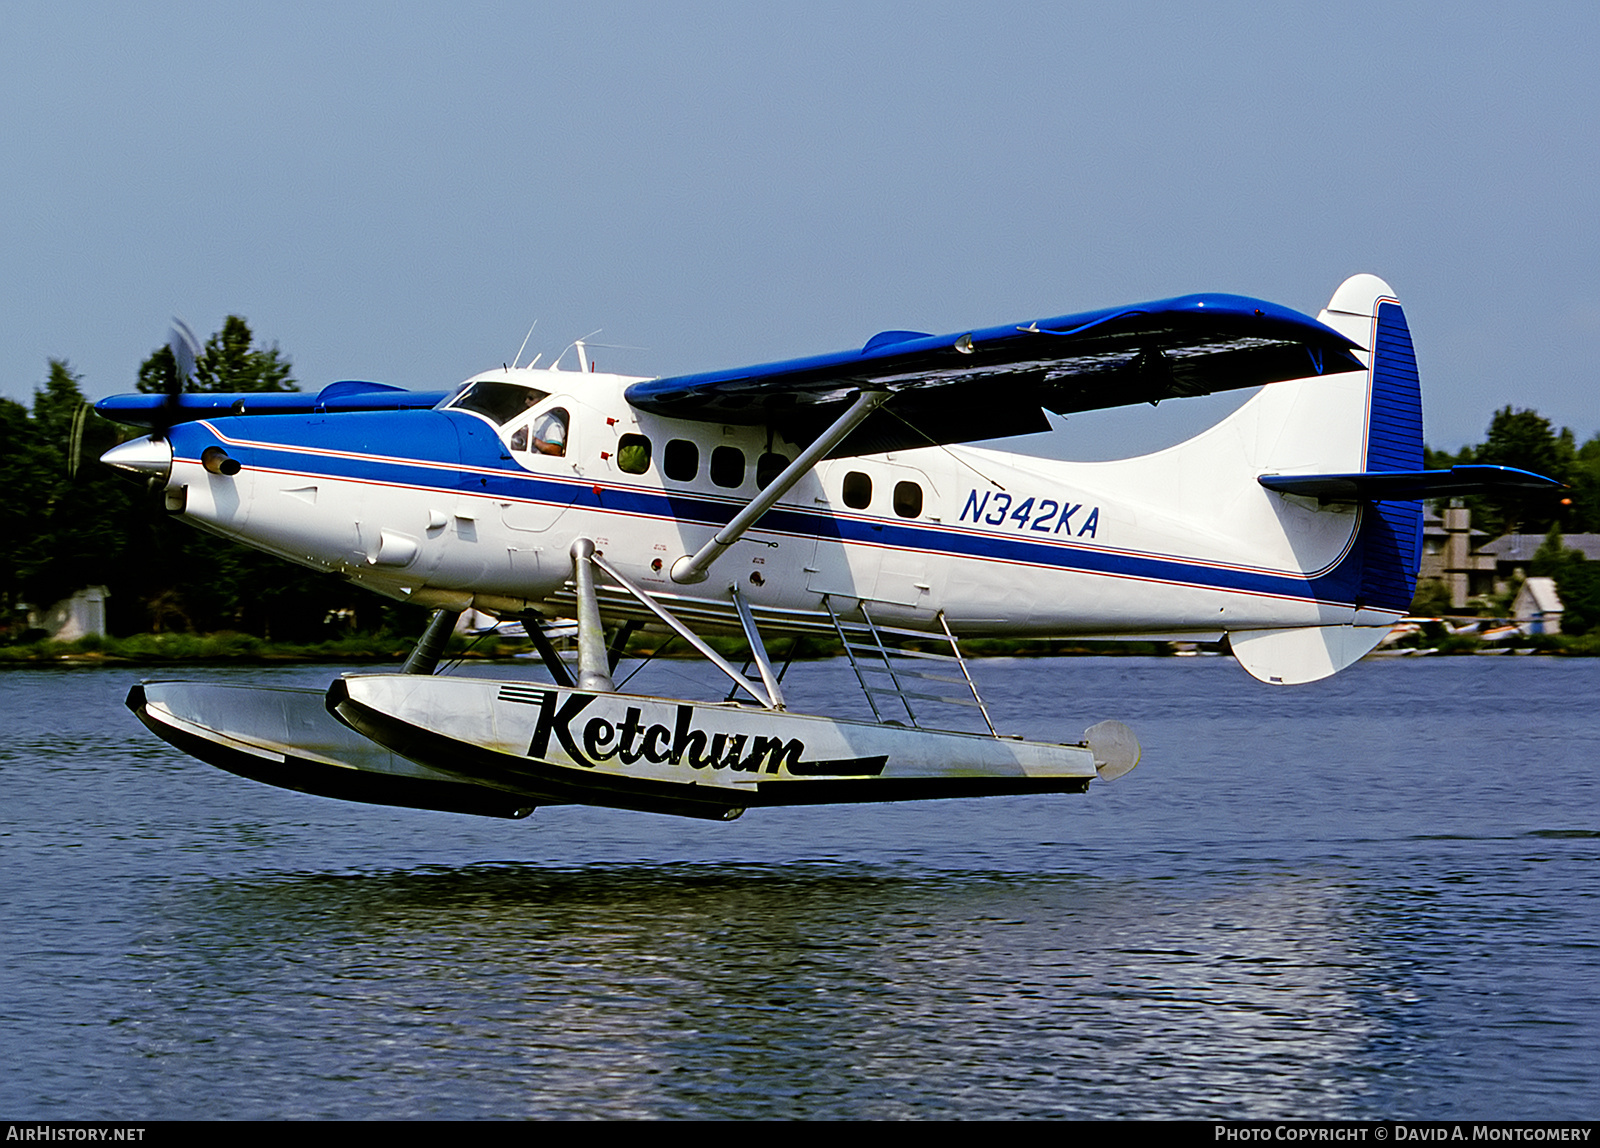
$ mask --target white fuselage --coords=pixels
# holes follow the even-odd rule
[[[1256,444],[1270,441],[1281,456],[1283,434],[1262,424],[1288,420],[1299,383],[1278,384],[1202,436],[1156,455],[1103,464],[1061,462],[976,448],[940,447],[822,461],[712,565],[705,582],[681,586],[669,577],[674,560],[693,553],[799,451],[766,429],[663,418],[631,408],[622,392],[635,379],[607,374],[510,368],[468,381],[527,389],[533,403],[507,418],[458,409],[293,420],[295,432],[276,429],[288,416],[218,419],[175,427],[171,490],[184,486],[183,513],[198,525],[309,566],[336,571],[387,595],[433,606],[570,613],[573,540],[585,537],[634,581],[691,622],[733,624],[729,584],[740,587],[765,629],[826,626],[823,595],[838,614],[867,602],[875,619],[915,628],[937,628],[939,612],[957,634],[1218,637],[1242,630],[1380,623],[1395,613],[1362,610],[1338,569],[1357,535],[1361,512],[1352,504],[1330,506],[1265,490],[1254,480],[1271,462]],[[562,454],[539,449],[531,433],[552,409],[567,415]],[[243,465],[236,475],[212,473],[199,460],[208,445],[219,445]],[[1312,382],[1323,390],[1366,386],[1360,373]],[[632,612],[631,599],[606,597],[607,607]],[[1309,437],[1349,432],[1309,426]]]

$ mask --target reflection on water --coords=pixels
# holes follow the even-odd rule
[[[195,925],[140,939],[138,958],[149,966],[148,999],[126,1019],[127,1037],[185,1092],[225,1094],[241,1072],[274,1113],[484,1116],[540,1115],[685,1116],[797,1115],[936,1116],[1346,1112],[1366,1086],[1346,1069],[1376,1029],[1351,985],[1362,958],[1350,949],[1344,893],[1330,882],[1292,879],[1199,894],[1137,882],[974,872],[920,874],[815,864],[772,870],[681,865],[557,869],[510,863],[444,870],[214,882],[184,892],[163,914]],[[341,1048],[328,1070],[345,1083],[338,1100],[289,1101],[308,1068]],[[395,1085],[405,1079],[431,1082],[432,1093]]]
[[[1009,1116],[1303,1117],[1578,1116],[1592,1109],[1600,1024],[1594,871],[1600,836],[1591,768],[1600,720],[1570,700],[1600,678],[1592,664],[1493,665],[1502,659],[1359,669],[1326,688],[1271,692],[1224,666],[1124,660],[984,664],[992,696],[1013,729],[1068,713],[1135,721],[1149,750],[1139,771],[1086,797],[755,812],[730,826],[586,809],[546,809],[523,824],[352,806],[259,787],[192,762],[144,736],[116,705],[128,682],[115,673],[22,673],[0,678],[14,739],[0,751],[0,878],[8,893],[0,985],[0,1110],[22,1117]],[[278,680],[315,680],[327,671],[293,670]]]

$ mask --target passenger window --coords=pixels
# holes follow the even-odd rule
[[[783,471],[789,464],[790,460],[781,454],[766,452],[759,456],[757,464],[757,484],[759,489],[764,489],[772,483]]]
[[[568,412],[560,408],[553,408],[537,419],[533,429],[533,446],[540,453],[560,457],[565,455],[568,425]]]
[[[905,518],[915,518],[921,514],[923,506],[923,493],[919,484],[911,481],[899,481],[894,488],[893,507],[896,514]]]
[[[855,509],[866,509],[870,503],[872,494],[872,482],[867,474],[855,471],[846,473],[843,484],[843,499],[847,507]]]
[[[526,425],[518,429],[512,436],[510,443],[512,449],[518,451],[527,451],[529,439],[529,429]]]
[[[717,446],[712,453],[709,471],[712,481],[719,486],[731,488],[743,485],[746,463],[744,454],[739,448],[728,446]]]
[[[623,472],[631,474],[643,474],[648,469],[651,456],[651,444],[648,437],[638,434],[630,433],[620,436],[617,457],[617,465]]]
[[[698,446],[691,440],[674,439],[668,441],[664,449],[662,467],[666,476],[674,481],[691,482],[698,474],[699,456]]]

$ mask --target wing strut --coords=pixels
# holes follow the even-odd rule
[[[696,584],[706,580],[708,567],[736,541],[834,447],[891,396],[887,390],[864,390],[859,392],[849,408],[721,530],[692,556],[683,556],[674,562],[670,571],[671,580],[680,584]]]

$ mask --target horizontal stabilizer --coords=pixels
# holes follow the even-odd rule
[[[1516,491],[1545,491],[1561,489],[1565,486],[1556,480],[1516,468],[1493,465],[1457,465],[1448,470],[1394,471],[1306,475],[1263,475],[1257,479],[1263,487],[1284,493],[1318,498],[1324,501],[1394,501],[1417,500],[1445,495],[1476,494]]]
[[[170,426],[182,422],[239,415],[308,414],[427,409],[437,405],[449,392],[414,392],[387,384],[347,379],[329,384],[319,392],[188,392],[176,395],[152,394],[125,394],[107,397],[94,405],[98,415],[123,424],[143,427]]]

